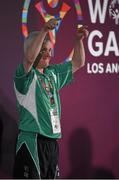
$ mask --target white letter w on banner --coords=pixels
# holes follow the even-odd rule
[[[96,1],[92,0],[88,0],[88,3],[90,15],[91,21],[92,23],[96,23],[97,19],[97,16],[99,16],[99,21],[102,25],[105,21],[105,16],[106,16],[108,1],[110,0],[103,0],[103,3],[101,8],[101,4],[100,0],[94,0]],[[95,2],[94,7],[93,6],[93,2]]]

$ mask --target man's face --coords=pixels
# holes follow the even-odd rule
[[[37,68],[45,68],[49,66],[50,60],[52,56],[52,45],[50,41],[48,41],[44,43],[42,47],[40,52],[41,58],[37,66]]]

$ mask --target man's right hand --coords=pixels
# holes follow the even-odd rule
[[[58,25],[58,21],[62,19],[60,18],[56,18],[58,19],[53,18],[51,19],[47,22],[44,24],[44,30],[47,31],[52,30]]]

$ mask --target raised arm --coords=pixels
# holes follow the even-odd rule
[[[72,59],[72,69],[73,73],[77,71],[79,69],[84,66],[85,62],[85,52],[83,42],[84,37],[87,37],[88,36],[88,32],[86,28],[86,26],[82,26],[82,27],[77,29],[76,39],[75,43],[74,52]]]
[[[45,23],[41,30],[36,32],[36,31],[29,34],[28,39],[27,37],[24,43],[24,61],[23,63],[25,70],[26,73],[29,72],[35,61],[40,51],[45,38],[49,30],[51,30],[55,28],[57,24],[57,20],[59,19],[53,19],[55,18],[49,20],[49,21]]]

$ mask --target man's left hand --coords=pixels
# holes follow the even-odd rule
[[[77,40],[82,40],[87,37],[88,37],[89,31],[88,33],[87,27],[89,26],[82,26],[79,28],[77,28],[77,35],[76,36]]]

